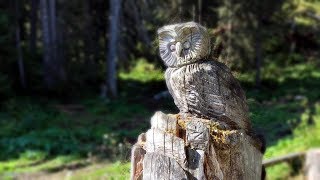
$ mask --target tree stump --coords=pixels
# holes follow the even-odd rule
[[[205,179],[209,180],[213,179],[222,180],[250,180],[261,179],[262,165],[262,154],[260,151],[262,145],[260,141],[252,135],[248,135],[243,129],[231,129],[225,126],[223,122],[215,119],[205,119],[180,115],[165,114],[157,111],[151,119],[151,127],[147,132],[140,135],[137,142],[133,147],[131,161],[132,165],[131,170],[131,179],[135,180],[140,179],[150,180],[177,179],[195,179],[200,180]]]

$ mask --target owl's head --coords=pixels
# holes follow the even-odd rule
[[[173,67],[180,67],[184,65],[193,63],[197,61],[205,58],[209,56],[210,52],[210,40],[209,35],[206,28],[197,23],[193,22],[188,22],[186,23],[182,23],[164,26],[158,30],[159,42],[159,47],[160,55],[166,66]]]

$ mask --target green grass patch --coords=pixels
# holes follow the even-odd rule
[[[26,173],[46,172],[49,173],[58,170],[68,164],[73,163],[80,162],[81,160],[79,156],[70,155],[60,156],[50,159],[45,159],[43,155],[43,152],[33,152],[29,151],[24,153],[32,153],[32,157],[30,160],[30,154],[28,155],[23,155],[17,159],[13,160],[5,161],[0,162],[0,179],[15,179],[18,175]]]
[[[264,157],[267,159],[290,153],[296,152],[300,152],[305,151],[311,148],[320,147],[320,104],[316,103],[314,106],[314,112],[312,113],[308,110],[301,115],[301,122],[298,127],[294,129],[293,134],[289,136],[279,140],[276,144],[268,148]],[[284,179],[285,177],[289,177],[298,172],[294,172],[294,166],[290,166],[289,164],[283,163],[278,165],[267,168],[268,179]],[[300,173],[302,170],[300,168]]]
[[[94,180],[98,180],[104,178],[112,180],[125,180],[130,179],[130,163],[126,163],[116,162],[115,163],[107,165],[103,167],[92,170],[85,173],[80,172],[80,173],[77,174],[77,173],[70,178],[72,180],[88,180],[86,179]]]
[[[125,80],[133,80],[142,82],[147,83],[145,82],[156,81],[162,81],[164,80],[164,76],[163,71],[162,69],[155,66],[155,65],[148,62],[144,59],[138,59],[132,66],[128,72],[122,71],[120,71],[119,75],[120,79]]]

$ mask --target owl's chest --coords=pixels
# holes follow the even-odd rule
[[[224,101],[221,95],[220,76],[218,76],[217,69],[212,64],[204,63],[196,63],[177,68],[172,68],[168,69],[166,73],[166,77],[167,83],[171,90],[170,94],[171,93],[174,99],[176,104],[182,112],[199,111],[198,114],[206,115],[209,113],[209,109],[215,110],[214,114],[219,115],[224,114],[225,110],[224,105]]]
[[[167,80],[173,87],[173,88],[177,90],[177,93],[192,97],[194,96],[208,94],[220,94],[221,90],[220,88],[220,84],[221,79],[217,72],[216,68],[210,65],[201,63],[197,63],[193,64],[187,65],[180,68],[172,68],[168,69],[169,73],[167,71],[168,77],[167,75]]]

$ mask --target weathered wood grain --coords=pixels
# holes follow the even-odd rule
[[[188,178],[186,173],[177,162],[173,159],[167,156],[161,154],[153,153],[147,153],[144,160],[143,165],[144,169],[143,174],[143,179],[148,180],[187,180]]]
[[[145,149],[147,153],[156,152],[167,156],[176,160],[180,165],[184,167],[186,162],[186,158],[184,140],[169,133],[166,133],[157,129],[149,129],[146,134],[146,138]]]
[[[131,156],[131,179],[134,180],[142,180],[143,166],[144,154],[145,156],[146,152],[139,144],[137,144],[132,147]]]
[[[178,129],[176,128],[178,128],[176,120],[176,117],[173,115],[167,115],[160,111],[159,111],[155,113],[155,114],[151,119],[151,128],[156,129],[158,129],[165,132],[169,132],[173,134],[176,134]]]
[[[184,116],[166,115],[158,111],[153,117],[152,124],[152,128],[147,131],[144,136],[140,137],[139,141],[146,154],[142,156],[139,149],[139,153],[135,147],[132,151],[137,152],[133,156],[138,158],[132,160],[138,165],[132,165],[134,168],[132,177],[137,179],[142,177],[140,169],[142,170],[144,180],[155,179],[178,178],[195,179],[199,180],[205,179],[209,180],[213,179],[222,180],[242,180],[261,179],[262,165],[262,156],[257,140],[251,137],[243,130],[223,128],[216,121],[188,116],[185,120],[180,118]],[[143,158],[143,167],[141,168],[141,157]],[[171,173],[176,171],[178,173],[176,176]],[[171,124],[169,127],[164,124]],[[184,131],[184,133],[179,133],[179,131]],[[172,131],[174,129],[177,131]]]
[[[251,130],[251,125],[248,116],[248,107],[246,103],[245,93],[244,93],[236,79],[232,75],[231,71],[227,69],[227,67],[219,62],[215,61],[206,60],[192,64],[177,68],[168,68],[165,74],[166,82],[170,93],[173,97],[175,102],[181,113],[188,113],[196,117],[203,117],[207,119],[222,118],[231,126],[243,129],[247,131]]]
[[[305,169],[306,179],[309,180],[319,180],[320,178],[320,149],[312,149],[314,150],[309,150],[306,155],[306,160]]]
[[[207,150],[206,149],[208,146],[210,140],[210,136],[209,129],[206,124],[198,120],[194,120],[196,121],[190,121],[186,123],[186,143],[192,148],[203,150]]]

